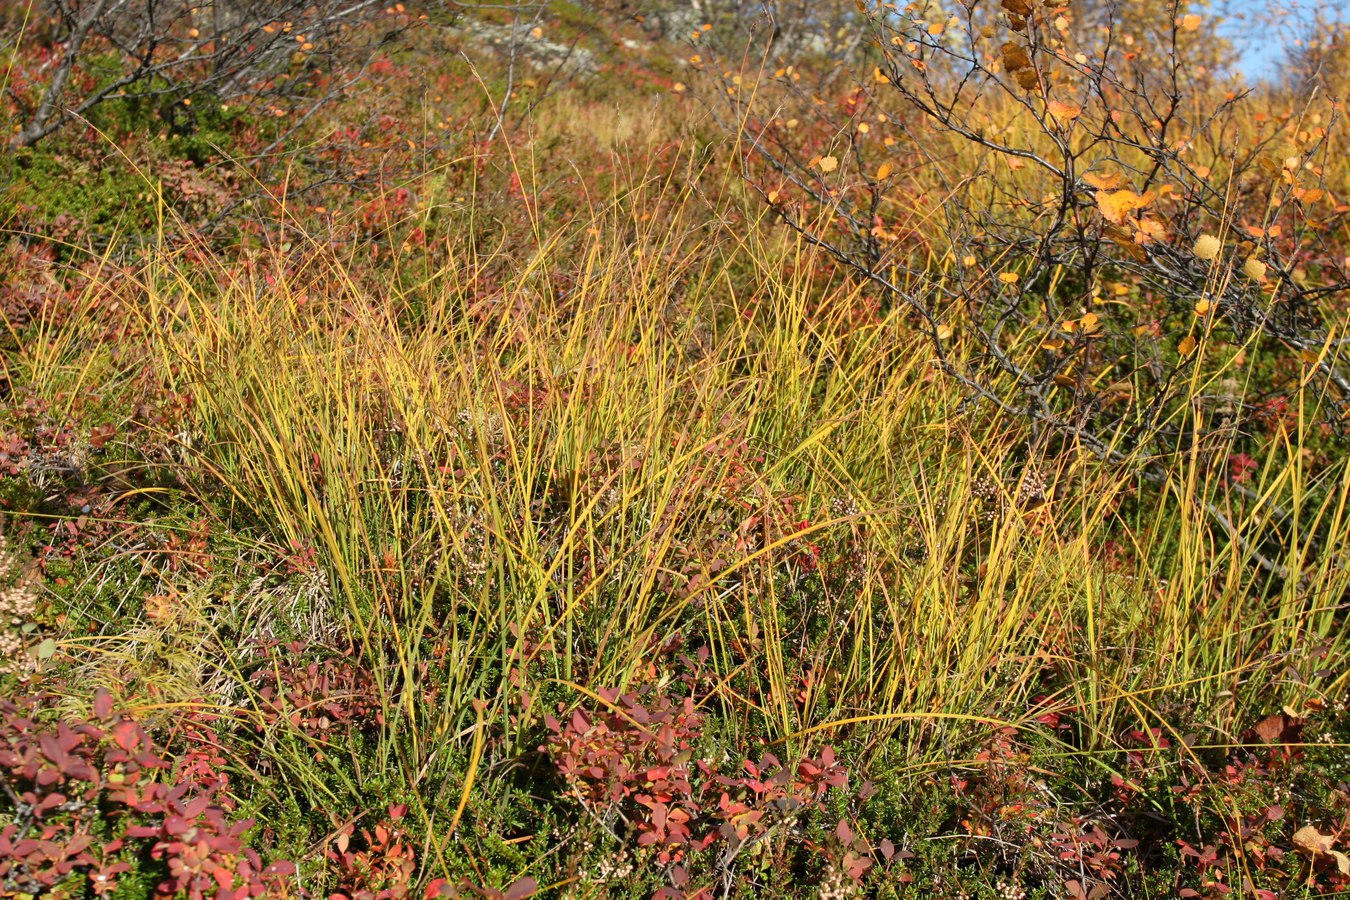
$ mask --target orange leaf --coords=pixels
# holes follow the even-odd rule
[[[1047,103],[1047,111],[1056,118],[1065,121],[1070,121],[1081,115],[1082,109],[1080,105],[1052,100]]]
[[[1134,213],[1147,207],[1153,200],[1152,194],[1141,195],[1129,189],[1122,189],[1113,191],[1099,190],[1095,195],[1098,207],[1104,217],[1110,222],[1118,225],[1122,224]]]
[[[1152,240],[1164,239],[1167,235],[1166,225],[1160,220],[1152,217],[1144,217],[1139,224],[1139,232],[1136,236],[1137,243],[1146,243]]]
[[[1101,191],[1109,191],[1119,189],[1124,183],[1124,177],[1118,172],[1100,173],[1087,172],[1083,176],[1083,180],[1089,185]]]

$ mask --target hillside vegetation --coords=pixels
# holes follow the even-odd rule
[[[153,28],[110,6],[0,2],[11,146],[0,196],[0,510],[0,897],[612,897],[1262,898],[1331,896],[1350,889],[1350,456],[1347,452],[1350,159],[1336,80],[1346,34],[1325,22],[1278,85],[1242,83],[1216,17],[1190,5],[1049,0],[691,12],[562,2],[536,7],[145,2]]]

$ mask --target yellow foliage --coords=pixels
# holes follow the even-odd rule
[[[1155,197],[1151,193],[1139,194],[1129,189],[1112,190],[1098,190],[1095,196],[1099,210],[1105,219],[1113,224],[1121,225],[1135,213],[1149,206]]]

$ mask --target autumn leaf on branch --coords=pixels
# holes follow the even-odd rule
[[[1135,213],[1148,207],[1156,197],[1151,193],[1140,194],[1128,189],[1100,190],[1096,192],[1095,197],[1100,213],[1111,224],[1122,225]]]

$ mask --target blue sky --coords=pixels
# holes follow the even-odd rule
[[[1225,31],[1240,52],[1239,68],[1250,81],[1278,78],[1280,65],[1292,41],[1303,33],[1320,7],[1328,18],[1344,20],[1350,7],[1346,0],[1328,0],[1324,3],[1298,2],[1271,3],[1266,0],[1215,0],[1210,6],[1225,13],[1228,21]]]

